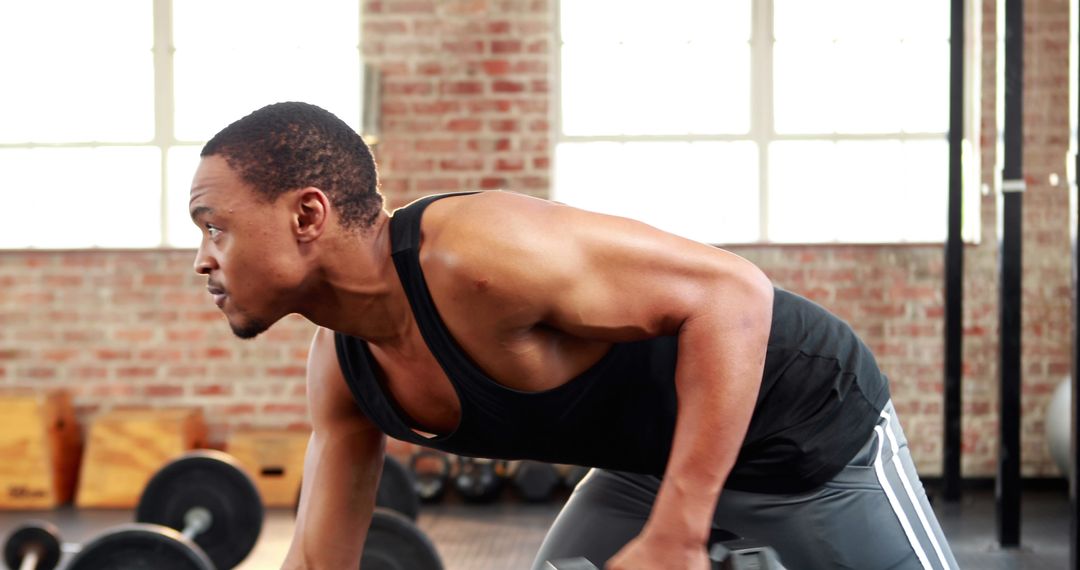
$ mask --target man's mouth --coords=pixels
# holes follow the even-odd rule
[[[216,306],[222,308],[226,298],[226,294],[223,289],[218,287],[208,286],[207,288],[208,292],[212,295],[213,300]]]

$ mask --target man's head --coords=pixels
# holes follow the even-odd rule
[[[191,217],[204,233],[195,264],[196,271],[209,277],[208,287],[239,337],[255,337],[295,307],[311,277],[317,240],[330,228],[356,234],[370,228],[382,210],[383,200],[378,190],[376,168],[370,151],[359,135],[340,119],[319,107],[302,103],[281,103],[264,107],[226,127],[206,144],[191,188]]]

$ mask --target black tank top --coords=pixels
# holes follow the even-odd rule
[[[429,196],[396,211],[390,223],[393,260],[423,338],[452,383],[461,404],[461,420],[454,432],[430,438],[414,432],[410,420],[389,396],[371,369],[374,361],[365,340],[335,333],[336,351],[345,379],[361,411],[390,437],[460,455],[508,459],[528,459],[658,475],[663,475],[671,448],[677,403],[674,379],[678,338],[669,336],[616,344],[594,365],[562,386],[543,392],[524,392],[502,386],[486,375],[455,342],[440,317],[427,288],[418,258],[421,215],[428,204],[444,196]],[[737,461],[727,481],[726,488],[769,493],[791,493],[812,489],[834,477],[864,444],[888,398],[887,381],[867,348],[844,322],[808,300],[777,288],[765,368],[756,407]]]

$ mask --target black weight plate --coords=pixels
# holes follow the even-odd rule
[[[54,525],[41,521],[34,521],[22,525],[11,532],[5,542],[3,551],[4,561],[8,568],[17,569],[21,568],[21,563],[27,552],[34,549],[38,552],[38,563],[32,570],[51,570],[57,566],[61,557],[61,545],[59,531]]]
[[[387,455],[384,460],[384,464],[376,497],[376,506],[387,508],[398,512],[415,521],[418,515],[420,506],[419,500],[411,473],[401,463],[391,456]]]
[[[215,570],[213,563],[197,545],[175,530],[158,525],[135,523],[121,526],[111,530],[87,543],[68,565],[69,570]]]
[[[449,482],[451,463],[449,458],[446,454],[430,450],[420,450],[412,455],[409,468],[414,480],[417,494],[422,502],[437,502],[443,497]],[[427,466],[433,464],[439,467],[435,470],[430,470]]]
[[[254,547],[261,532],[264,515],[263,505],[255,485],[236,460],[222,452],[207,449],[188,453],[169,463],[153,476],[145,488],[136,509],[136,522],[159,524],[182,531],[185,524],[185,516],[192,508],[201,507],[209,511],[213,518],[210,528],[194,537],[195,541],[211,559],[218,570],[229,570],[244,560]]]
[[[360,566],[363,570],[443,570],[443,564],[436,548],[427,535],[408,519],[399,513],[381,508],[375,510],[365,543]]]

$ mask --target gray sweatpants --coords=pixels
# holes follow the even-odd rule
[[[817,489],[805,493],[777,495],[724,490],[719,498],[713,526],[767,543],[776,548],[785,567],[791,570],[815,569],[954,569],[958,567],[929,503],[910,456],[906,441],[891,401],[885,407],[872,434],[858,454],[835,478]],[[594,469],[577,487],[549,531],[534,561],[533,570],[541,570],[546,560],[583,556],[600,566],[640,532],[649,515],[661,480],[652,476]]]

